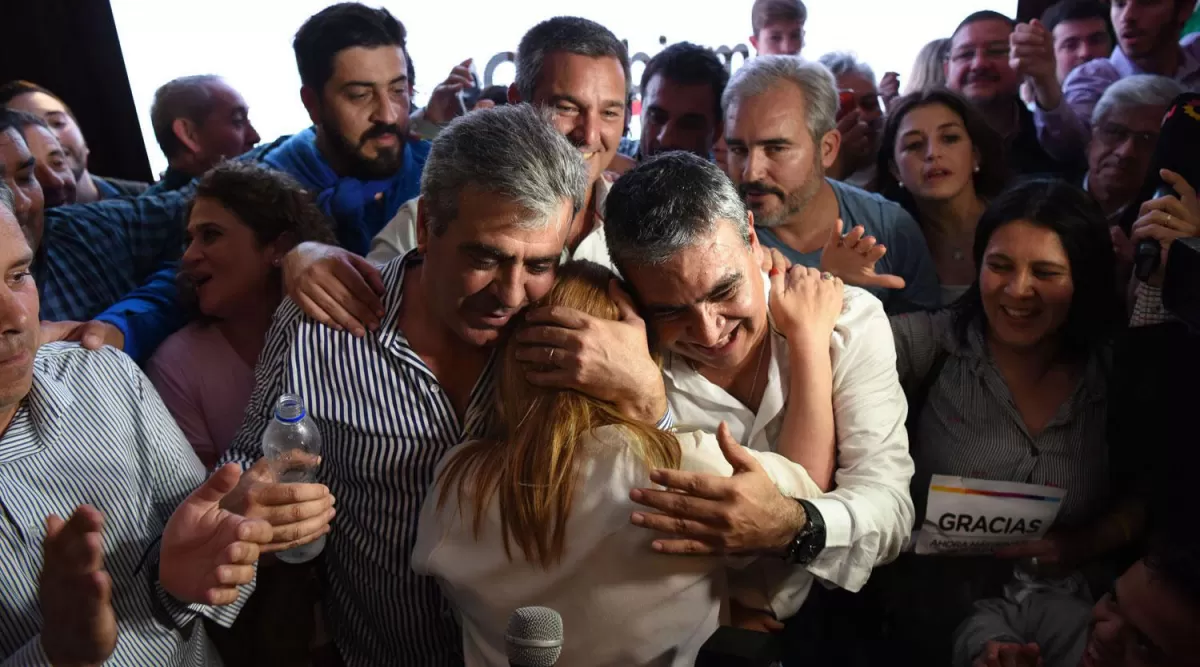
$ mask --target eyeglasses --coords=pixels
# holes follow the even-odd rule
[[[997,41],[988,43],[979,47],[968,45],[954,51],[950,56],[950,60],[958,64],[966,64],[976,59],[981,52],[985,60],[1008,60],[1010,51],[1009,43]]]
[[[1158,131],[1142,132],[1136,132],[1125,126],[1116,123],[1106,122],[1096,127],[1095,131],[1098,139],[1108,145],[1117,146],[1122,145],[1131,138],[1138,147],[1152,147],[1157,142],[1159,135]]]

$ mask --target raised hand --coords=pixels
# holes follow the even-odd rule
[[[1039,20],[1035,19],[1029,23],[1018,24],[1010,36],[1010,66],[1017,75],[1027,80],[1033,85],[1038,102],[1043,108],[1050,109],[1056,108],[1061,101],[1061,87],[1057,78],[1057,68],[1053,45],[1053,36]]]
[[[219,500],[220,508],[249,519],[262,519],[274,527],[268,544],[260,544],[260,552],[269,553],[281,551],[312,542],[329,532],[330,524],[336,513],[333,507],[335,499],[325,485],[313,483],[277,483],[269,461],[265,458],[259,460],[237,480],[235,488]]]
[[[666,413],[667,404],[661,372],[649,353],[646,323],[638,314],[629,295],[612,280],[608,292],[618,306],[620,319],[615,321],[597,318],[573,309],[557,306],[535,309],[527,315],[528,325],[516,335],[520,345],[515,358],[532,365],[526,376],[534,385],[576,390],[602,400],[614,403],[628,417],[653,424]]]
[[[722,554],[762,555],[781,552],[804,525],[805,517],[799,504],[782,495],[760,463],[734,440],[727,425],[722,421],[717,434],[723,455],[734,469],[731,477],[663,469],[653,470],[650,480],[666,489],[633,489],[631,499],[658,512],[634,512],[631,517],[632,524],[670,535],[653,541],[653,549],[663,553],[703,555]]]
[[[878,87],[880,98],[885,110],[890,109],[891,105],[900,97],[900,87],[899,74],[895,72],[887,72],[880,80]]]
[[[823,274],[819,270],[797,265],[783,272],[773,268],[769,274],[771,285],[770,311],[774,324],[790,341],[810,343],[817,349],[826,350],[835,325],[842,312],[843,304],[843,281],[832,274]]]
[[[473,60],[469,58],[453,68],[449,76],[435,88],[425,109],[425,119],[441,125],[448,123],[456,117],[464,113],[457,95],[460,91],[473,87],[475,83],[470,68]]]
[[[82,667],[103,664],[115,649],[117,638],[117,623],[112,604],[112,580],[103,567],[103,515],[93,507],[85,505],[78,507],[66,523],[55,514],[46,519],[46,537],[43,543],[43,566],[38,587],[43,623],[41,635],[43,649],[52,664],[58,667]]]
[[[282,262],[284,285],[289,297],[309,316],[323,324],[337,330],[350,330],[355,336],[364,337],[367,330],[376,331],[384,314],[381,298],[385,290],[379,269],[363,258],[341,248],[313,242],[304,242],[289,251]]]
[[[842,279],[848,284],[866,288],[902,289],[906,283],[902,277],[889,274],[877,274],[875,268],[876,264],[887,252],[886,246],[878,243],[874,236],[864,236],[866,230],[861,226],[856,226],[846,235],[842,237],[843,221],[837,219],[835,233],[831,235],[822,252],[820,270],[826,271]]]
[[[160,556],[159,576],[162,587],[178,599],[190,603],[213,605],[231,604],[238,599],[238,586],[248,584],[254,577],[254,564],[258,559],[261,546],[271,543],[273,527],[266,521],[248,519],[221,508],[220,503],[237,485],[243,471],[235,464],[228,464],[218,470],[184,501],[169,519],[163,534]]]

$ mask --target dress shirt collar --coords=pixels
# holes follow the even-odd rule
[[[1180,59],[1177,71],[1169,77],[1177,81],[1185,81],[1200,75],[1200,39],[1184,39],[1180,46]],[[1147,73],[1128,57],[1118,44],[1109,59],[1112,65],[1123,78],[1133,75]]]
[[[54,377],[44,371],[39,360],[35,357],[32,386],[29,393],[20,404],[12,421],[4,432],[0,434],[0,464],[11,462],[42,450],[53,443],[60,442],[64,436],[62,419],[85,419],[87,415],[67,415],[66,410],[74,401],[72,392],[65,379]]]

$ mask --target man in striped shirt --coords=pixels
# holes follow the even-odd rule
[[[39,296],[31,274],[33,254],[14,215],[12,192],[0,183],[0,357],[0,666],[101,664],[144,667],[220,665],[199,620],[200,615],[229,626],[252,587],[238,588],[252,581],[260,544],[271,541],[271,526],[220,510],[218,502],[236,486],[240,473],[232,465],[206,481],[203,468],[147,380],[129,358],[110,347],[93,353],[69,344],[40,345]]]
[[[317,323],[289,299],[278,310],[256,370],[256,386],[243,427],[225,458],[247,466],[259,456],[259,440],[278,394],[291,391],[304,397],[325,439],[321,476],[339,500],[339,518],[324,553],[325,613],[337,650],[348,667],[388,664],[430,667],[461,664],[461,637],[433,579],[416,576],[409,567],[419,514],[439,460],[452,446],[481,435],[491,409],[492,347],[512,316],[550,290],[571,222],[585,201],[588,172],[578,150],[529,105],[511,105],[471,113],[453,122],[435,140],[423,174],[417,249],[382,267],[384,294],[379,329],[362,337]],[[569,378],[546,377],[585,392],[619,395],[626,413],[651,422],[667,410],[661,375],[649,355],[642,321],[607,322],[582,317],[570,333],[580,345],[554,359]]]

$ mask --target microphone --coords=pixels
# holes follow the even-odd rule
[[[562,618],[555,610],[545,607],[534,606],[518,608],[510,617],[506,635],[506,651],[510,667],[554,667],[561,653],[564,635]]]
[[[1200,186],[1200,159],[1195,158],[1195,147],[1200,145],[1200,93],[1183,93],[1176,98],[1165,115],[1159,137],[1151,163],[1151,169],[1136,201],[1146,201],[1169,195],[1178,196],[1172,187],[1163,181],[1159,174],[1160,169],[1168,169],[1179,174],[1193,187]],[[1161,245],[1156,239],[1146,239],[1139,242],[1135,249],[1135,274],[1139,280],[1145,281],[1157,270],[1161,260]],[[1127,234],[1138,217],[1139,208],[1131,205],[1123,217],[1121,226]]]

